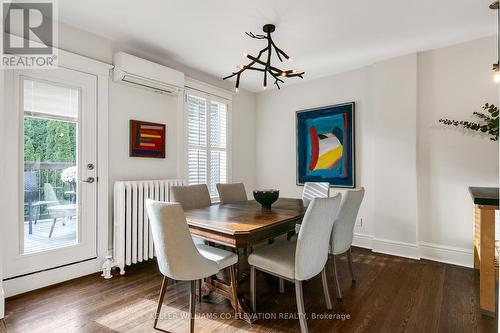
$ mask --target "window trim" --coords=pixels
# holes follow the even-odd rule
[[[206,119],[207,133],[207,143],[206,147],[207,159],[207,168],[210,168],[210,151],[215,151],[222,150],[217,148],[213,149],[210,146],[210,128],[209,123],[210,119],[209,114],[211,102],[216,102],[226,104],[227,119],[226,130],[227,135],[226,154],[226,167],[227,183],[232,182],[232,94],[228,91],[192,79],[186,81],[186,86],[184,92],[184,96],[183,100],[184,104],[182,117],[183,127],[183,163],[182,168],[183,178],[187,180],[188,172],[188,153],[189,149],[188,140],[188,105],[187,101],[188,95],[192,95],[198,97],[207,99],[207,115]],[[210,170],[207,170],[207,186],[210,182]],[[218,201],[219,197],[218,195],[211,197],[212,201]]]

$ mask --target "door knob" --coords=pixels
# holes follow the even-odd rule
[[[86,179],[81,181],[84,182],[89,183],[93,183],[95,180],[95,178],[93,177],[89,177]]]

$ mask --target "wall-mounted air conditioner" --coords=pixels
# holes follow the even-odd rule
[[[165,94],[177,94],[183,91],[185,79],[183,73],[161,65],[139,58],[123,52],[119,52],[114,55],[113,81],[123,83],[128,85],[155,91],[155,92]]]

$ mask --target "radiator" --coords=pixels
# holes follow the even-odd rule
[[[160,201],[170,201],[170,186],[185,185],[184,181],[179,179],[168,180],[121,181],[115,183],[114,188],[114,239],[113,254],[114,266],[119,268],[121,275],[125,274],[125,266],[129,266],[136,263],[152,259],[155,255],[152,236],[149,226],[149,222],[145,204],[145,200],[149,198]]]

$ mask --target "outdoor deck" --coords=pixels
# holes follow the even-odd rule
[[[66,218],[66,225],[63,226],[61,217],[58,219],[51,238],[48,237],[53,220],[49,219],[40,220],[35,224],[33,224],[33,232],[30,236],[28,232],[28,222],[24,222],[25,248],[24,253],[31,253],[53,249],[68,246],[74,244],[77,240],[77,220],[76,217],[70,220]]]

